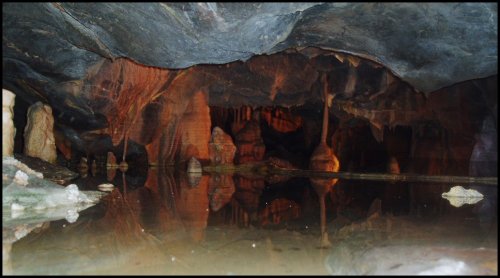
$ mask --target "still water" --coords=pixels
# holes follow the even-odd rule
[[[112,182],[116,187],[96,205],[80,212],[77,221],[70,223],[64,219],[40,224],[27,235],[6,248],[4,243],[4,274],[81,274],[85,275],[110,274],[163,274],[167,275],[198,274],[237,275],[245,274],[314,275],[343,274],[476,274],[497,275],[497,217],[497,186],[474,186],[486,196],[477,203],[456,207],[440,196],[454,185],[448,184],[412,183],[348,180],[340,180],[332,187],[320,188],[308,179],[279,176],[266,177],[244,174],[216,174],[191,177],[182,172],[163,168],[150,168],[146,176],[129,176],[121,172],[91,175],[73,182],[82,190],[97,190],[97,185]],[[324,204],[324,222],[321,221],[322,212],[320,204]]]

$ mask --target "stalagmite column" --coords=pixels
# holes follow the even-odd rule
[[[323,91],[324,97],[324,108],[322,132],[320,144],[315,149],[311,157],[309,167],[312,170],[327,171],[338,172],[340,165],[338,160],[331,148],[327,145],[326,141],[328,129],[328,85],[326,75],[323,75],[323,79],[324,87]],[[326,216],[325,199],[326,195],[339,179],[311,179],[311,183],[319,197],[320,202],[321,234],[321,245],[326,247],[331,245],[328,239],[328,235],[326,229]]]
[[[13,109],[15,98],[15,94],[7,90],[3,89],[2,92],[3,112],[2,117],[3,121],[2,128],[2,157],[9,156],[13,156],[14,144],[14,137],[16,132],[13,121]]]
[[[182,128],[180,158],[181,162],[188,160],[192,157],[202,160],[208,160],[209,158],[208,144],[211,136],[211,126],[210,111],[207,100],[207,96],[204,92],[200,91],[194,94],[188,107],[181,120]]]
[[[51,107],[40,102],[37,102],[28,109],[27,124],[25,128],[24,135],[25,140],[24,151],[25,155],[36,157],[51,163],[55,163],[57,156],[53,128],[54,124],[54,120]]]

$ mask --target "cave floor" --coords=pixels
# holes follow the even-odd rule
[[[171,178],[168,186],[146,182],[147,185],[134,187],[131,178],[128,183],[117,187],[97,205],[80,212],[79,220],[69,224],[65,219],[41,223],[26,236],[11,244],[3,244],[3,274],[68,275],[112,275],[116,274],[135,275],[194,275],[198,274],[219,275],[327,275],[331,274],[364,275],[400,274],[475,275],[498,275],[496,203],[490,204],[488,198],[474,205],[466,205],[456,208],[440,198],[418,199],[416,191],[402,185],[411,192],[387,196],[388,186],[376,181],[368,189],[360,189],[359,184],[342,180],[335,187],[327,202],[327,229],[331,246],[321,247],[318,199],[309,185],[299,186],[304,180],[297,180],[290,185],[285,182],[279,186],[265,185],[261,192],[238,184],[225,205],[215,212],[212,206],[213,188],[202,183],[193,187]],[[95,176],[75,182],[87,190],[99,183]],[[285,200],[271,209],[266,210],[267,204],[278,199]],[[295,195],[282,192],[288,187],[299,192]],[[242,205],[253,200],[258,206]],[[381,200],[381,206],[372,205],[376,199]],[[239,204],[234,200],[239,195]]]

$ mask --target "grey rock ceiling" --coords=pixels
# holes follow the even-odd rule
[[[371,59],[384,65],[419,91],[428,92],[463,81],[497,74],[497,3],[3,3],[3,87],[21,79],[60,83],[83,79],[90,67],[107,58],[126,57],[144,65],[168,68],[185,68],[197,64],[219,64],[240,60],[245,61],[254,55],[275,53],[290,48],[313,46],[352,54]]]

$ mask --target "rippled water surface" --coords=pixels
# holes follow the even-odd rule
[[[497,275],[497,186],[476,186],[486,197],[477,203],[454,207],[440,195],[455,185],[422,183],[396,183],[373,181],[339,180],[334,186],[305,178],[269,177],[236,174],[232,175],[204,175],[200,177],[189,177],[184,173],[166,169],[150,168],[147,177],[130,177],[120,172],[99,176],[91,176],[74,182],[83,190],[97,190],[98,184],[110,181],[117,186],[100,203],[81,212],[75,222],[69,223],[64,219],[40,224],[27,235],[11,244],[6,244],[6,237],[14,232],[4,227],[4,274],[219,274],[223,275],[258,274],[480,274]],[[321,222],[321,201],[323,197],[325,222]]]

